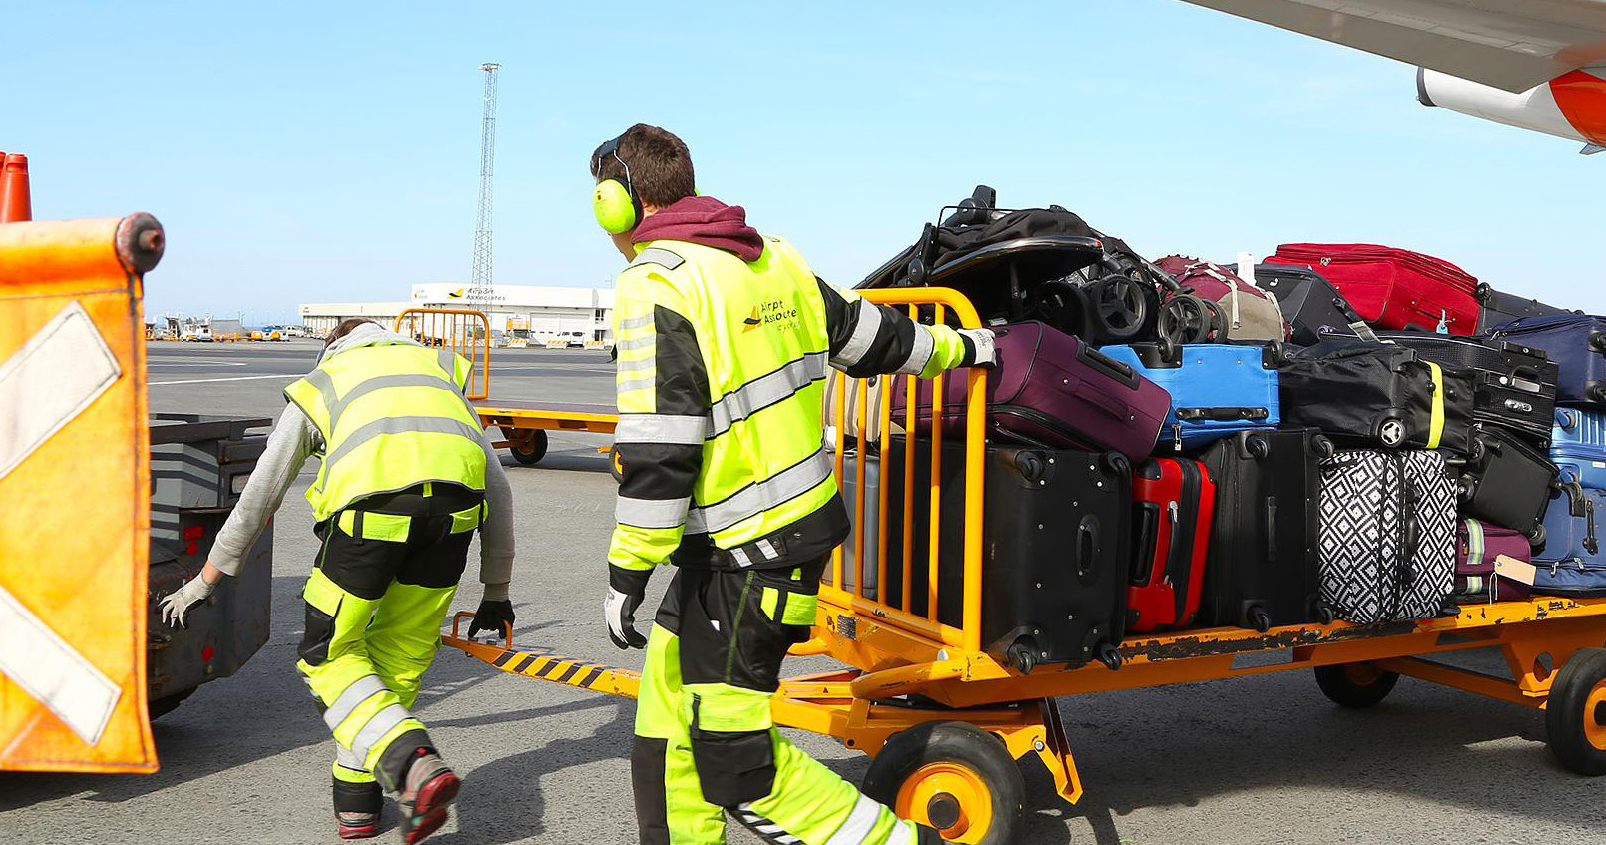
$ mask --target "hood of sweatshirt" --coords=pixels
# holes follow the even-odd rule
[[[326,348],[319,357],[319,362],[350,349],[373,345],[401,344],[420,345],[416,341],[372,323],[358,326]]]
[[[643,219],[632,235],[631,241],[638,244],[656,240],[677,240],[728,251],[744,262],[755,261],[763,252],[763,240],[759,232],[746,223],[744,209],[740,206],[731,206],[709,196],[695,196],[682,199]]]

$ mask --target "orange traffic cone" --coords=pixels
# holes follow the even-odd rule
[[[31,196],[28,169],[27,156],[19,153],[11,153],[3,156],[3,164],[0,164],[0,223],[26,221],[31,220]]]

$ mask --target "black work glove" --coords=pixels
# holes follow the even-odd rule
[[[511,639],[511,628],[515,621],[515,614],[510,600],[493,601],[488,599],[481,602],[469,626],[468,636],[471,640],[482,630],[495,632]]]
[[[604,605],[605,618],[610,638],[619,649],[644,648],[648,639],[634,628],[634,615],[644,600],[646,588],[651,576],[651,569],[635,570],[609,565],[609,589]]]

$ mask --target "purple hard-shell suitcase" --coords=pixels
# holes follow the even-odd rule
[[[1454,590],[1455,597],[1485,596],[1492,601],[1525,600],[1530,596],[1530,587],[1524,583],[1495,575],[1495,559],[1502,555],[1527,563],[1531,562],[1532,550],[1528,538],[1522,533],[1468,518],[1460,521],[1458,527]]]
[[[989,430],[1000,435],[1040,447],[1119,451],[1135,463],[1146,459],[1153,450],[1171,402],[1170,394],[1129,365],[1113,360],[1077,338],[1035,321],[995,326],[997,365],[988,375],[986,401]],[[961,373],[953,373],[944,379],[941,413],[944,432],[962,436],[966,380]],[[931,381],[920,380],[916,387],[914,426],[917,433],[928,433],[931,427],[933,390]],[[893,420],[901,421],[906,391],[895,389],[892,393]]]

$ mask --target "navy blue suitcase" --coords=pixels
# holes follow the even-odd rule
[[[1490,337],[1544,350],[1558,366],[1557,397],[1558,405],[1578,404],[1606,406],[1606,317],[1590,315],[1558,315],[1521,318],[1491,333]]]
[[[1564,473],[1548,504],[1544,520],[1544,536],[1532,558],[1537,571],[1533,588],[1535,592],[1575,596],[1588,595],[1606,595],[1606,556],[1603,552],[1601,519],[1606,519],[1606,491],[1583,486],[1573,474]]]
[[[1555,411],[1551,437],[1550,458],[1564,473],[1569,471],[1586,487],[1606,490],[1606,412],[1577,408],[1563,408]]]
[[[1156,451],[1169,447],[1177,451],[1202,447],[1237,432],[1275,429],[1280,421],[1277,370],[1281,352],[1281,344],[1189,344],[1178,346],[1169,358],[1160,344],[1144,343],[1100,348],[1106,356],[1136,368],[1141,375],[1165,388],[1171,397],[1171,406],[1163,423]]]

